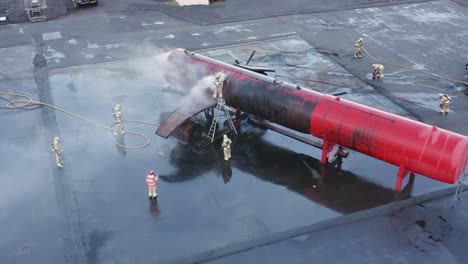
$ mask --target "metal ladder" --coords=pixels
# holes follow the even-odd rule
[[[452,206],[455,206],[456,201],[461,199],[461,195],[463,192],[465,186],[468,186],[468,173],[466,167],[465,170],[462,176],[458,179],[458,183],[452,204]]]
[[[216,126],[219,119],[219,114],[222,110],[226,114],[228,122],[230,129],[234,131],[237,135],[237,131],[232,120],[230,115],[227,109],[227,106],[225,100],[221,97],[220,96],[217,103],[216,108],[213,114],[213,119],[209,130],[208,137],[213,142],[215,137],[216,131]]]

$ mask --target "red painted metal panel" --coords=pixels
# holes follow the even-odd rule
[[[468,141],[467,137],[459,134],[372,108],[326,94],[316,106],[311,122],[311,134],[321,137],[326,137],[331,141],[343,146],[398,166],[403,166],[406,170],[423,175],[442,182],[455,183],[467,164],[468,154]]]

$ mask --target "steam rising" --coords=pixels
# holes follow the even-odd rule
[[[205,99],[207,97],[203,95],[210,92],[212,92],[213,84],[215,77],[214,75],[210,75],[203,77],[196,82],[193,87],[192,87],[188,90],[190,91],[188,95],[185,99],[184,101],[193,100],[197,101]]]
[[[179,91],[184,93],[185,95],[182,101],[179,96],[175,97],[171,97],[170,101],[164,102],[172,109],[174,109],[174,105],[179,106],[190,101],[195,101],[206,100],[207,94],[211,94],[213,91],[213,84],[216,76],[212,74],[208,74],[204,68],[197,65],[187,63],[183,58],[173,58],[169,59],[170,52],[158,54],[150,63],[139,61],[132,65],[135,70],[139,71],[143,74],[145,79],[149,79],[154,81],[156,87],[168,86],[174,91]],[[165,93],[171,93],[166,91]]]

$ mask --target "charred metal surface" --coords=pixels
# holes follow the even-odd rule
[[[186,144],[199,140],[202,136],[203,131],[203,127],[199,124],[194,121],[190,120],[187,120],[184,124],[179,127],[174,133],[174,136],[181,141]]]
[[[339,100],[325,100],[326,110],[321,119],[321,123],[315,123],[311,124],[321,128],[321,133],[327,136],[329,140],[338,144],[371,156],[375,153],[376,150],[381,150],[382,146],[375,144],[375,140],[378,139],[379,132],[376,129],[376,124],[386,122],[390,127],[393,123],[395,121],[372,113],[364,112],[361,110],[348,106],[338,104]],[[334,124],[330,126],[330,122],[334,122]],[[362,113],[362,115],[358,115],[357,113]],[[327,130],[323,129],[327,126]]]
[[[255,79],[235,74],[229,82],[225,92],[226,100],[232,106],[241,108],[244,112],[254,113],[259,116],[272,122],[276,123],[303,133],[309,133],[310,129],[310,119],[317,102],[314,98],[302,96],[307,90],[294,90],[282,84],[272,83],[265,83],[263,80]]]
[[[183,51],[179,49],[171,52],[169,59],[182,68],[191,61],[205,66],[206,74],[214,74],[217,72],[223,72],[228,76],[223,91],[226,101],[230,106],[237,107],[248,113],[254,113],[258,116],[273,122],[303,133],[309,133],[311,115],[322,94],[305,89],[297,89],[297,86],[286,82],[278,82],[274,79],[248,70],[231,65],[197,54]],[[181,59],[185,56],[185,60]]]
[[[170,114],[161,124],[159,128],[157,129],[156,134],[164,138],[167,138],[186,121],[191,117],[199,113],[208,108],[215,106],[216,101],[208,95],[207,94],[204,100],[195,100],[189,101],[185,104],[184,104],[175,111]]]
[[[250,119],[254,123],[274,131],[292,138],[320,149],[322,148],[322,142],[312,140],[312,139],[300,136],[297,134],[292,133],[283,127],[259,118],[255,116],[251,116]]]

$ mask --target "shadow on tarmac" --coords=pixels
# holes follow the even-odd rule
[[[176,173],[169,175],[160,175],[160,179],[169,183],[177,183],[191,180],[205,173],[210,170],[217,169],[226,185],[233,176],[231,166],[239,170],[266,181],[283,186],[292,191],[307,197],[309,200],[341,213],[346,214],[371,208],[411,197],[414,180],[414,177],[410,178],[408,183],[399,194],[392,189],[384,187],[369,181],[363,177],[341,169],[341,160],[335,160],[332,164],[322,165],[318,159],[283,148],[261,139],[263,133],[255,132],[240,134],[235,140],[232,150],[233,159],[229,162],[223,162],[221,149],[219,142],[215,142],[211,151],[207,150],[198,153],[183,145],[176,146],[170,154],[170,162],[179,169]]]
[[[154,219],[158,217],[160,213],[158,202],[158,201],[157,197],[156,199],[150,199],[149,202],[149,212],[150,216]]]

